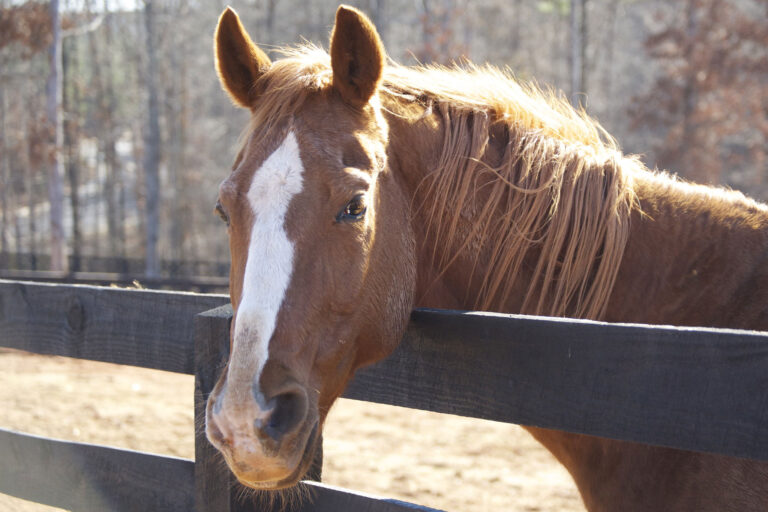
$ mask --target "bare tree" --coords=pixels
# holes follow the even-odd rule
[[[571,0],[570,5],[570,24],[571,46],[570,51],[571,77],[570,98],[571,102],[576,108],[580,105],[586,106],[586,48],[588,35],[587,30],[587,0]]]
[[[144,153],[144,170],[146,194],[146,238],[145,271],[147,276],[159,276],[160,265],[158,251],[159,213],[159,184],[160,146],[159,106],[157,76],[157,55],[155,39],[155,22],[152,0],[145,0],[144,18],[146,34],[147,67],[146,72],[147,102],[147,126],[145,134]]]
[[[0,220],[2,224],[0,227],[0,254],[5,256],[8,251],[7,231],[9,223],[8,189],[10,185],[10,176],[9,147],[6,125],[6,101],[4,88],[0,88],[0,204],[1,216]]]
[[[389,25],[389,17],[385,15],[386,3],[384,0],[367,0],[365,7],[366,12],[370,16],[380,35],[385,42],[387,42]]]
[[[459,60],[467,55],[466,41],[461,41],[457,38],[455,29],[456,21],[464,16],[464,10],[456,4],[456,0],[422,0],[420,17],[422,29],[422,46],[415,54],[422,62],[434,62],[446,64]]]
[[[662,28],[646,39],[646,48],[650,56],[659,63],[661,69],[651,90],[637,100],[631,113],[636,124],[664,134],[664,138],[656,147],[659,164],[698,181],[713,183],[725,182],[751,188],[753,194],[767,195],[763,167],[768,159],[768,125],[764,98],[768,97],[768,26],[756,13],[766,9],[758,2],[731,0],[688,0],[684,11],[676,10],[662,13]]]
[[[50,132],[47,164],[48,168],[48,194],[50,213],[50,264],[52,270],[63,271],[67,268],[63,222],[63,166],[60,154],[63,143],[63,131],[60,114],[62,99],[62,70],[61,27],[59,15],[59,0],[50,0],[50,12],[52,39],[49,49],[49,71],[46,89],[46,114]]]
[[[71,37],[62,42],[62,70],[64,86],[63,95],[63,111],[66,117],[64,121],[64,145],[67,151],[66,173],[69,185],[69,194],[72,230],[72,265],[70,270],[76,272],[81,270],[81,256],[83,242],[82,238],[80,196],[79,192],[80,176],[79,139],[79,124],[74,111],[81,100],[79,84],[72,80],[72,70],[77,53]]]

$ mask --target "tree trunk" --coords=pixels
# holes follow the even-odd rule
[[[46,88],[46,113],[50,131],[48,162],[48,196],[50,207],[50,269],[57,271],[65,271],[67,265],[65,250],[65,242],[62,219],[63,215],[63,187],[62,183],[63,167],[60,155],[63,139],[63,132],[60,113],[62,97],[61,48],[61,30],[59,18],[59,0],[50,0],[50,14],[52,26],[52,40],[49,50],[49,73]]]
[[[160,268],[158,253],[159,207],[159,180],[160,146],[159,107],[157,77],[157,57],[154,33],[155,29],[154,23],[153,0],[145,0],[145,14],[144,18],[146,31],[147,69],[146,81],[148,97],[148,117],[144,148],[144,168],[146,195],[146,240],[145,271],[147,276],[152,277],[158,276]]]
[[[603,87],[608,106],[614,104],[613,81],[615,48],[615,39],[617,20],[617,15],[619,0],[612,0],[609,7],[607,8],[608,14],[608,20],[604,25],[608,27],[607,38],[603,46],[606,52],[606,62],[604,67],[605,71],[604,85]],[[610,108],[606,114],[610,125],[615,125],[620,109],[616,108]]]
[[[27,226],[28,244],[28,252],[30,255],[30,264],[31,270],[37,270],[37,224],[36,220],[37,210],[36,205],[37,189],[36,182],[37,170],[30,165],[30,160],[27,156],[25,164],[27,172],[24,173],[26,177],[27,202],[28,212]],[[24,148],[25,152],[30,151],[28,146]]]
[[[112,224],[108,225],[110,231],[110,237],[114,237],[114,255],[122,261],[126,256],[126,235],[125,200],[125,184],[123,180],[123,168],[117,154],[117,148],[118,130],[116,121],[117,117],[117,100],[115,92],[115,80],[113,62],[111,58],[107,58],[103,63],[105,102],[104,109],[105,123],[107,127],[105,135],[105,157],[108,170],[108,178],[112,192],[108,199],[108,208],[114,212],[112,220]],[[105,35],[105,44],[107,48],[112,48],[114,43],[113,32],[114,17],[110,16],[111,9],[109,0],[103,0],[103,11],[107,17],[104,29]],[[127,272],[125,264],[121,271]]]
[[[588,78],[590,67],[588,63],[587,51],[588,39],[588,0],[581,0],[580,40],[580,46],[579,50],[581,57],[581,71],[580,90],[582,93],[584,101],[584,107],[587,107]]]
[[[578,107],[583,101],[585,93],[584,86],[584,43],[586,26],[585,21],[585,0],[571,0],[570,8],[571,60],[571,90],[570,99],[573,106]]]
[[[66,172],[70,190],[69,194],[71,215],[72,233],[72,240],[71,271],[78,272],[82,270],[81,265],[82,232],[81,227],[79,192],[79,181],[80,171],[78,127],[75,120],[74,106],[79,104],[80,98],[78,84],[72,84],[70,91],[63,89],[63,112],[68,114],[64,122],[64,144],[67,150],[67,157]],[[71,48],[74,44],[63,43],[62,65],[63,83],[67,84],[72,73],[73,58],[77,53],[76,48]]]
[[[682,96],[682,124],[683,132],[681,138],[680,150],[676,156],[680,161],[678,171],[690,179],[696,179],[706,183],[711,176],[697,176],[696,171],[689,162],[685,151],[693,147],[696,128],[694,124],[693,116],[697,101],[697,89],[695,85],[695,75],[688,71],[683,77],[685,81]],[[686,8],[686,38],[684,52],[686,60],[690,62],[693,56],[697,26],[696,25],[696,12],[697,6],[695,0],[688,0]]]
[[[24,253],[30,254],[30,269],[36,270],[37,232],[36,212],[37,188],[35,184],[40,165],[39,161],[33,164],[33,156],[37,155],[38,161],[40,151],[34,151],[33,144],[40,148],[39,132],[31,119],[25,117],[21,119],[22,124],[20,142],[17,152],[19,157],[19,168],[17,169],[23,191],[24,199],[19,199],[19,206],[26,200],[27,214],[26,220],[17,216],[18,236],[17,246],[22,249],[20,256]],[[26,101],[25,108],[30,112],[39,111],[40,107],[36,102]]]
[[[117,105],[112,59],[108,58],[103,62],[104,88],[105,97],[104,112],[106,129],[105,134],[105,155],[111,192],[108,198],[108,207],[113,213],[109,224],[110,236],[114,238],[113,255],[121,258],[125,258],[125,226],[124,207],[121,207],[124,190],[122,166],[117,156],[117,139],[118,135],[115,121]],[[113,44],[112,23],[113,19],[109,18],[105,28],[105,43],[107,48],[111,48]],[[104,0],[104,12],[107,16],[110,11],[109,0]]]
[[[170,44],[170,55],[166,57],[169,63],[170,75],[165,77],[166,87],[165,115],[167,130],[167,138],[165,151],[166,161],[168,194],[166,195],[167,209],[170,213],[168,221],[168,238],[169,242],[168,255],[173,264],[178,263],[183,256],[183,245],[184,235],[187,219],[182,213],[182,207],[184,203],[185,191],[183,185],[185,133],[186,128],[185,115],[185,91],[184,86],[186,66],[182,56],[175,50],[178,44]],[[175,42],[181,45],[181,41]]]
[[[422,49],[417,55],[420,61],[427,62],[434,59],[433,30],[432,11],[429,0],[422,0],[421,24],[422,34]]]
[[[144,133],[143,120],[134,120],[131,124],[131,131],[130,129],[133,159],[136,164],[136,185],[132,188],[131,193],[132,197],[122,196],[120,206],[123,210],[124,216],[130,200],[137,218],[138,228],[134,235],[126,237],[126,257],[130,254],[133,258],[136,252],[140,252],[146,239],[147,228],[146,223],[147,219],[146,210],[146,198],[145,187],[141,186],[145,181],[143,158],[144,152]],[[142,162],[140,166],[138,162]]]
[[[516,0],[512,1],[511,14],[513,20],[511,29],[508,32],[508,40],[509,42],[508,47],[515,58],[512,62],[516,62],[516,58],[519,53],[521,46],[521,18],[523,14],[521,7],[521,0]]]
[[[100,149],[103,155],[104,168],[103,197],[106,203],[105,208],[105,215],[107,223],[107,254],[111,257],[117,256],[119,249],[119,239],[117,231],[116,182],[115,176],[116,170],[116,160],[113,124],[104,71],[105,61],[109,62],[109,57],[104,58],[96,33],[92,30],[88,35],[88,40],[95,97],[94,101],[98,115]],[[108,41],[105,48],[110,48]],[[90,1],[87,5],[90,12]]]
[[[7,191],[10,186],[10,173],[9,152],[10,150],[7,137],[6,124],[5,89],[0,87],[0,199],[2,215],[0,230],[0,254],[4,259],[9,251],[7,236],[8,224],[9,217],[8,212],[8,195]]]
[[[371,18],[382,40],[386,43],[388,39],[389,17],[385,15],[385,0],[367,0],[367,13]]]
[[[270,44],[275,44],[275,36],[274,32],[275,20],[276,4],[277,0],[266,0],[266,11],[264,21],[266,42]]]

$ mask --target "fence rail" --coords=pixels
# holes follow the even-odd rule
[[[196,314],[229,302],[229,296],[143,290],[132,290],[76,285],[30,283],[0,280],[0,346],[43,354],[64,356],[190,374],[194,373],[193,319]]]
[[[69,254],[67,268],[75,272],[113,273],[139,275],[143,274],[146,269],[146,259],[106,256],[76,256]],[[225,253],[220,260],[163,260],[159,262],[161,275],[175,277],[198,275],[215,276],[226,276],[229,272],[229,256]],[[35,253],[0,252],[0,268],[22,271],[38,271],[50,268],[50,255]]]
[[[359,372],[344,395],[356,399],[667,446],[768,461],[768,334],[757,332],[630,325],[482,313],[415,310],[403,342],[390,358]],[[226,360],[231,313],[226,296],[217,296],[0,281],[0,345],[29,351],[140,366],[196,375],[195,412],[198,422],[204,411],[204,402]],[[113,453],[127,452],[137,467],[158,468],[162,464],[141,457],[161,457],[0,431],[0,491],[53,504],[47,500],[81,504],[77,510],[103,510],[92,498],[116,500],[112,510],[134,510],[132,503],[119,504],[121,493],[133,488],[143,496],[142,509],[161,509],[167,496],[128,478],[119,490],[111,483],[123,475],[124,468],[86,461],[113,457]],[[248,510],[249,504],[236,498],[230,473],[221,470],[219,455],[198,432],[195,463],[174,458],[164,476],[182,481],[187,507],[193,497],[198,511],[232,512]],[[354,510],[380,512],[430,509],[392,500],[374,498],[315,483],[305,483],[315,496],[300,511]],[[19,481],[6,461],[25,450],[48,455],[29,458],[24,473],[45,475],[48,467],[66,467],[76,461],[83,474],[77,482],[62,481],[59,492],[26,494],[42,480]]]
[[[486,313],[427,310],[415,310],[404,341],[391,357],[357,375],[344,395],[350,398],[440,412],[657,445],[768,461],[768,333],[736,330],[650,326]]]
[[[154,510],[166,512],[188,512],[194,509],[194,461],[185,459],[89,444],[57,440],[0,429],[0,491],[20,498],[69,510],[143,512]]]
[[[229,285],[228,277],[202,276],[146,277],[141,273],[80,272],[37,271],[0,269],[0,280],[12,280],[69,284],[84,284],[102,286],[134,287],[138,283],[141,288],[183,290],[204,293],[219,293],[227,290]]]

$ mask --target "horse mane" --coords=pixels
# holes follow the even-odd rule
[[[443,121],[444,137],[439,159],[423,184],[428,231],[434,242],[433,261],[442,274],[462,258],[470,257],[473,277],[479,284],[477,296],[463,298],[477,309],[503,311],[512,293],[525,289],[520,313],[600,319],[605,312],[629,235],[629,216],[637,204],[633,187],[633,171],[644,167],[635,159],[621,155],[613,138],[595,121],[559,97],[532,84],[520,83],[507,73],[489,66],[481,68],[469,65],[460,68],[392,66],[385,75],[384,86],[391,94],[413,96]],[[488,152],[492,143],[501,148],[501,156],[491,157]],[[473,275],[482,267],[482,275]]]
[[[604,314],[629,235],[629,215],[636,206],[632,176],[635,168],[644,168],[636,159],[623,156],[612,138],[594,120],[559,97],[534,85],[519,82],[510,75],[492,67],[458,66],[451,68],[432,66],[405,67],[392,63],[385,68],[380,94],[383,105],[420,104],[423,117],[434,113],[445,127],[439,159],[419,188],[432,204],[425,203],[428,233],[436,243],[432,259],[442,274],[462,257],[473,257],[472,278],[479,280],[479,294],[465,298],[477,309],[502,311],[512,292],[526,285],[521,313],[598,319]],[[260,91],[257,108],[241,141],[256,129],[270,131],[299,110],[310,92],[331,87],[332,77],[329,54],[314,46],[306,45],[280,50],[287,58],[276,61],[255,85]],[[502,145],[501,157],[491,163],[487,152],[491,144]],[[517,282],[524,275],[528,285]],[[475,276],[478,267],[486,269]]]

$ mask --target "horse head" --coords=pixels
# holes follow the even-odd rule
[[[216,209],[227,225],[231,255],[230,292],[233,309],[229,362],[207,402],[206,429],[208,438],[221,452],[240,482],[258,489],[277,489],[295,485],[310,467],[327,413],[357,368],[389,355],[401,339],[412,307],[415,283],[415,243],[409,217],[409,198],[388,164],[388,128],[377,97],[385,61],[384,49],[373,24],[354,8],[339,7],[330,43],[330,60],[319,73],[311,64],[287,65],[288,58],[274,62],[254,44],[231,8],[222,13],[215,37],[216,64],[221,83],[236,105],[250,110],[252,118],[230,176],[221,184]]]

